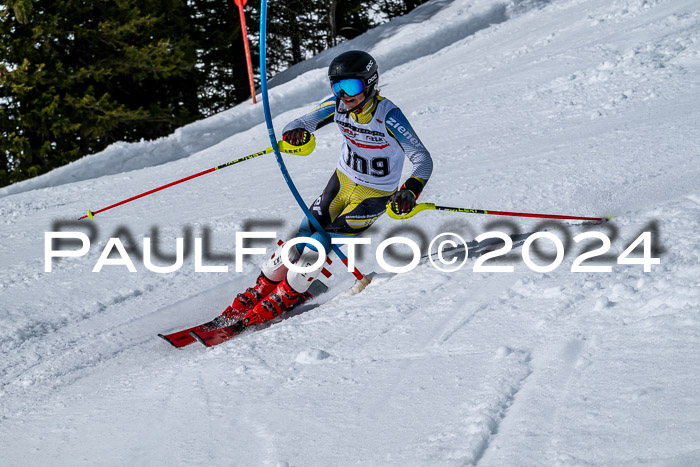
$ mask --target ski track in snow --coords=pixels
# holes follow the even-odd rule
[[[270,326],[208,350],[197,343],[177,351],[155,336],[211,319],[256,278],[260,257],[245,259],[242,273],[234,273],[235,231],[274,230],[280,239],[294,232],[300,218],[271,155],[189,182],[98,215],[94,221],[67,228],[95,233],[87,256],[53,260],[53,272],[44,272],[44,234],[54,224],[266,147],[268,141],[260,108],[245,103],[153,142],[121,143],[44,176],[0,190],[0,350],[0,456],[7,465],[189,465],[202,463],[240,465],[432,465],[447,466],[700,465],[700,250],[698,246],[700,142],[700,10],[695,0],[433,0],[402,17],[277,75],[270,93],[277,129],[328,94],[324,68],[335,54],[353,47],[369,50],[380,63],[382,93],[400,105],[435,158],[435,172],[421,199],[441,205],[512,211],[614,216],[611,223],[555,223],[431,211],[401,223],[382,217],[368,234],[375,246],[388,235],[431,238],[439,232],[457,232],[469,241],[469,260],[460,272],[440,273],[424,259],[411,274],[382,273],[371,253],[358,258],[361,271],[379,271],[364,293],[349,297],[341,293],[353,279],[334,261],[330,293]],[[211,234],[212,264],[228,264],[230,273],[196,273],[191,253],[176,274],[148,273],[140,257],[143,239],[158,234],[164,254],[173,256],[176,237],[201,236]],[[334,168],[339,144],[336,131],[320,130],[314,156],[285,158],[304,200],[313,200]],[[542,228],[555,234],[568,246],[563,263],[551,273],[534,273],[521,258],[525,236]],[[475,258],[499,244],[473,240],[491,229],[515,234],[513,250],[501,262],[515,266],[513,273],[474,273]],[[574,244],[573,236],[588,231],[605,232],[613,242],[602,264],[613,266],[610,273],[571,273],[573,259],[600,243]],[[640,265],[618,265],[614,260],[644,230],[653,232],[653,254],[662,260],[645,274]],[[122,237],[138,272],[116,265],[91,273],[109,237]]]

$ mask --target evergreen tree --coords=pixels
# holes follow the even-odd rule
[[[197,52],[197,68],[200,74],[200,80],[198,89],[199,107],[202,114],[208,116],[231,107],[238,103],[250,98],[250,89],[238,8],[232,0],[189,0],[194,39]],[[246,7],[246,21],[249,32],[256,33],[259,28],[255,21],[251,21],[249,3]],[[258,68],[259,54],[257,48],[251,44],[251,60],[254,72]]]
[[[326,17],[324,16],[326,0],[278,0],[268,2],[267,19],[266,56],[268,74],[273,75],[324,50],[326,46],[327,28]],[[248,0],[246,11],[249,16],[249,36],[251,40],[251,47],[256,50],[256,58],[260,60],[257,52],[259,45],[260,0]]]
[[[160,137],[191,121],[226,109],[249,98],[250,91],[238,10],[233,0],[8,0],[0,8],[0,186],[40,174],[88,154],[98,152],[114,141],[131,141]],[[271,76],[344,40],[352,38],[383,21],[409,12],[423,0],[270,0],[268,7],[267,44],[267,70]],[[249,0],[245,7],[253,68],[258,83],[260,0]]]
[[[363,33],[367,30],[377,25],[373,19],[369,17],[371,2],[360,0],[332,0],[329,4],[329,35],[328,46],[331,47],[340,42],[339,36],[345,39],[351,39]]]
[[[378,11],[385,15],[389,19],[407,14],[421,4],[428,0],[380,0],[372,3],[375,4]]]
[[[107,2],[87,2],[79,0],[10,0],[0,14],[0,184],[6,184],[40,174],[90,153],[98,152],[114,141],[159,137],[198,117],[196,59],[196,51],[188,33],[188,15],[186,3],[180,0],[118,0]]]

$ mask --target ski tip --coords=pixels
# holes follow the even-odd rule
[[[162,334],[158,334],[158,338],[159,337],[163,339],[174,347],[178,348],[177,347],[174,342],[171,341],[166,335]]]
[[[181,332],[176,333],[164,335],[165,334],[158,334],[159,338],[160,337],[169,343],[174,347],[179,349],[189,345],[196,340],[187,333]]]

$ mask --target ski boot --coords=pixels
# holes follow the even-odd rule
[[[268,280],[262,272],[257,278],[255,286],[247,288],[245,292],[238,294],[232,304],[225,309],[220,318],[224,322],[228,324],[241,320],[247,313],[272,292],[273,292],[278,285],[278,283]]]
[[[308,292],[301,293],[297,292],[288,284],[287,279],[285,279],[277,285],[276,289],[272,292],[264,299],[258,303],[247,313],[243,319],[244,325],[253,325],[260,324],[273,319],[291,309],[295,306],[304,302],[312,298],[311,294]]]

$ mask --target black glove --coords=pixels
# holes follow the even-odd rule
[[[414,193],[410,190],[406,189],[401,189],[393,194],[390,200],[391,205],[391,209],[397,214],[404,214],[408,213],[414,209],[416,205],[416,197]]]
[[[309,142],[312,134],[303,128],[293,128],[295,129],[288,130],[283,133],[283,140],[288,143],[295,146],[301,146]]]

